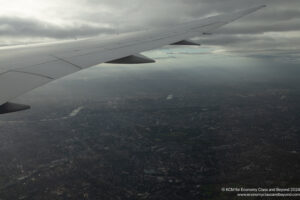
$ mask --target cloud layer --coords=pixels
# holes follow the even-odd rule
[[[294,0],[188,0],[153,0],[149,1],[143,0],[67,0],[63,1],[55,0],[45,0],[41,2],[36,0],[12,0],[9,2],[0,0],[2,7],[0,10],[0,36],[2,44],[8,44],[23,41],[32,41],[48,39],[59,39],[79,37],[88,37],[100,34],[108,34],[151,28],[170,26],[183,22],[217,14],[229,12],[262,4],[268,4],[267,8],[219,30],[217,34],[199,39],[204,45],[213,46],[221,52],[234,53],[242,53],[245,55],[287,56],[296,57],[300,54],[300,19],[300,0]]]

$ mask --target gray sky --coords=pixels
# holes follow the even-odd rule
[[[80,37],[87,37],[102,34],[111,34],[143,29],[170,26],[183,22],[221,13],[229,12],[262,4],[268,4],[267,8],[219,30],[216,35],[199,38],[202,44],[216,48],[216,52],[233,54],[237,53],[249,56],[256,56],[283,57],[291,59],[299,58],[300,54],[300,0],[294,0],[177,0],[102,0],[9,0],[0,0],[0,31],[1,45],[42,41],[46,39],[62,39]]]

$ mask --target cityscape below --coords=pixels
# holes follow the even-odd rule
[[[41,88],[16,100],[31,105],[33,109],[23,112],[0,116],[0,199],[38,200],[83,199],[129,200],[140,199],[159,200],[207,199],[216,200],[237,198],[234,193],[223,193],[220,188],[229,187],[246,187],[250,188],[265,187],[299,187],[300,173],[300,92],[299,67],[293,64],[266,62],[267,58],[252,59],[246,64],[239,61],[247,59],[214,55],[208,56],[202,61],[201,54],[184,55],[180,58],[173,58],[173,54],[167,53],[168,57],[158,58],[159,63],[140,66],[101,65]],[[190,58],[194,60],[185,65]]]

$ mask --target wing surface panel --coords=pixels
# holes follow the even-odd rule
[[[81,70],[101,63],[119,61],[130,63],[137,59],[137,55],[142,58],[140,53],[146,51],[159,48],[166,45],[175,44],[203,34],[208,34],[225,25],[266,6],[259,6],[257,7],[248,9],[229,14],[225,14],[198,20],[173,27],[156,30],[133,33],[119,35],[105,41],[100,37],[71,41],[64,41],[60,42],[0,48],[0,105],[3,105],[13,99],[23,94],[52,81]]]

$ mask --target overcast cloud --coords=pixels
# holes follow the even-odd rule
[[[216,48],[217,52],[230,53],[240,53],[253,56],[288,56],[292,58],[300,56],[300,0],[294,0],[177,0],[153,0],[149,1],[143,0],[59,0],[12,0],[8,1],[0,0],[1,5],[0,12],[0,36],[2,45],[8,45],[13,43],[42,41],[46,39],[60,39],[95,36],[101,34],[111,34],[151,28],[170,26],[183,22],[221,13],[232,12],[236,10],[251,7],[265,3],[268,7],[263,10],[257,12],[219,30],[217,34],[199,39],[202,44]]]

